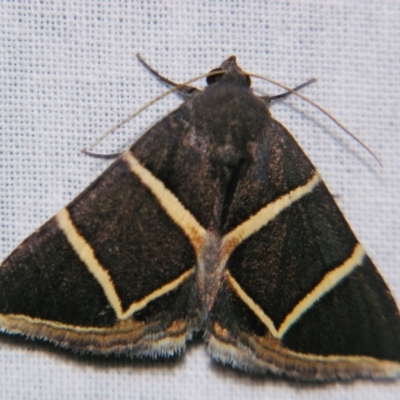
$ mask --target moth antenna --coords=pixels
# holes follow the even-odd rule
[[[270,78],[265,77],[257,74],[251,73],[246,72],[247,75],[267,81],[271,83],[288,91],[290,93],[284,93],[283,96],[284,97],[290,94],[294,94],[310,104],[316,108],[330,119],[345,132],[364,148],[376,161],[381,167],[383,167],[382,163],[374,153],[354,134],[348,129],[337,119],[331,114],[321,106],[302,94],[296,91],[314,81],[314,78],[299,86],[293,89],[278,82]],[[282,96],[281,94],[277,96]],[[276,99],[276,96],[273,97]]]
[[[296,92],[302,89],[307,86],[311,85],[313,83],[317,82],[317,80],[316,78],[312,78],[304,83],[292,89],[292,90]],[[288,91],[287,92],[277,95],[270,97],[269,98],[270,101],[274,101],[282,99],[292,94],[294,92]],[[263,99],[265,99],[265,96],[263,96]]]
[[[168,95],[176,91],[179,91],[180,88],[188,85],[188,84],[208,76],[216,75],[220,75],[222,71],[217,71],[211,74],[207,73],[203,74],[191,79],[170,89],[155,98],[140,108],[135,112],[129,116],[107,131],[96,140],[89,148],[88,153],[100,142],[106,137],[110,134],[124,125],[130,121],[150,106]]]
[[[191,86],[184,86],[180,85],[177,83],[170,80],[162,75],[157,71],[150,66],[141,56],[138,52],[136,56],[139,62],[152,74],[158,79],[162,82],[170,86],[176,87],[180,86],[181,87],[177,90],[184,96],[182,97],[188,97],[188,95],[192,94],[195,92],[200,92],[200,90],[195,87]]]

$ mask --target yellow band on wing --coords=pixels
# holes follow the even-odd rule
[[[123,160],[129,165],[130,169],[152,193],[156,198],[159,203],[169,216],[173,220],[175,224],[179,226],[189,239],[195,250],[197,257],[201,254],[206,236],[207,232],[194,217],[184,206],[176,196],[157,178],[136,159],[128,149],[122,156]]]
[[[253,215],[230,232],[223,238],[224,254],[226,251],[226,259],[230,255],[237,246],[247,238],[265,226],[285,209],[306,195],[312,192],[315,187],[322,181],[318,173],[315,173],[313,177],[304,185],[296,188],[260,209],[257,213]]]
[[[228,282],[237,295],[253,312],[268,329],[274,337],[281,339],[286,333],[302,316],[306,312],[319,300],[342,281],[346,277],[353,272],[355,268],[362,265],[365,253],[361,245],[357,243],[352,254],[343,264],[327,273],[323,278],[292,310],[286,317],[278,329],[275,326],[272,320],[263,310],[243,289],[230,273],[227,269],[224,274]]]
[[[56,219],[60,228],[65,235],[72,248],[76,253],[101,286],[110,304],[114,310],[118,319],[122,320],[127,318],[136,312],[146,307],[152,301],[179,287],[185,281],[194,273],[194,267],[189,269],[173,280],[152,292],[140,300],[131,304],[125,312],[122,308],[121,302],[111,277],[107,269],[102,266],[96,257],[93,249],[83,236],[79,232],[75,226],[67,209],[65,208],[56,215]]]

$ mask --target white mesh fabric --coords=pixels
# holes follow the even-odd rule
[[[396,1],[300,1],[296,2],[235,0],[231,1],[97,1],[39,2],[2,0],[0,7],[0,259],[4,259],[25,237],[76,196],[107,166],[108,162],[83,156],[79,149],[86,148],[100,135],[161,92],[166,89],[137,62],[135,54],[139,52],[155,68],[172,80],[182,81],[216,67],[228,56],[236,54],[243,69],[267,75],[293,87],[313,76],[320,82],[302,91],[327,109],[356,134],[382,161],[384,168],[380,168],[366,152],[317,110],[293,97],[273,107],[274,115],[288,127],[317,166],[367,251],[375,261],[396,297],[400,301],[400,147],[399,143],[400,121],[400,3]],[[261,380],[212,364],[202,344],[191,345],[183,359],[175,363],[83,360],[48,346],[33,346],[23,340],[2,339],[0,341],[0,398],[61,399],[270,399],[341,399],[398,398],[400,383],[357,382],[349,385],[303,386],[272,379]],[[173,95],[151,107],[133,121],[107,138],[95,151],[108,153],[121,150],[181,102]],[[280,93],[278,89],[253,79],[253,85],[262,93]]]

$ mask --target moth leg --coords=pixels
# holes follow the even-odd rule
[[[290,91],[285,92],[281,94],[273,96],[265,96],[259,97],[267,104],[272,102],[273,101],[279,100],[287,97],[295,92],[300,90],[305,87],[310,85],[311,84],[316,82],[316,78],[312,78],[306,82],[296,87]]]
[[[81,152],[86,155],[94,158],[107,159],[115,159],[119,157],[122,153],[116,153],[104,154],[96,153],[82,149]]]
[[[177,90],[181,96],[185,99],[186,99],[195,93],[197,93],[201,92],[200,90],[192,86],[185,85],[181,85],[178,83],[172,81],[165,77],[160,74],[149,65],[144,60],[138,53],[136,56],[141,64],[158,79],[163,82],[170,86],[177,88]]]

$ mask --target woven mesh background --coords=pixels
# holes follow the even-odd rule
[[[299,1],[295,2],[234,0],[216,1],[48,1],[3,1],[0,5],[0,258],[6,257],[18,243],[76,196],[107,166],[108,162],[83,156],[79,149],[86,148],[100,135],[164,90],[163,86],[136,61],[135,54],[139,52],[153,66],[172,80],[182,81],[216,67],[228,56],[235,53],[243,69],[267,75],[292,87],[315,75],[320,81],[302,92],[327,109],[356,134],[380,159],[385,168],[380,168],[370,155],[316,109],[294,97],[273,106],[273,114],[288,127],[317,166],[364,246],[379,267],[396,298],[400,301],[400,146],[398,141],[400,122],[400,3],[396,1]],[[9,339],[2,336],[0,340],[0,398],[59,399],[295,399],[341,399],[398,398],[399,383],[358,382],[346,385],[306,386],[273,379],[259,379],[212,364],[201,342],[191,345],[183,358],[175,362],[155,362],[82,359],[44,345],[35,345],[22,339]],[[156,104],[102,142],[95,151],[116,152],[126,147],[156,121],[176,107],[181,99],[173,95]],[[253,79],[253,85],[259,93],[280,93],[279,89]]]

